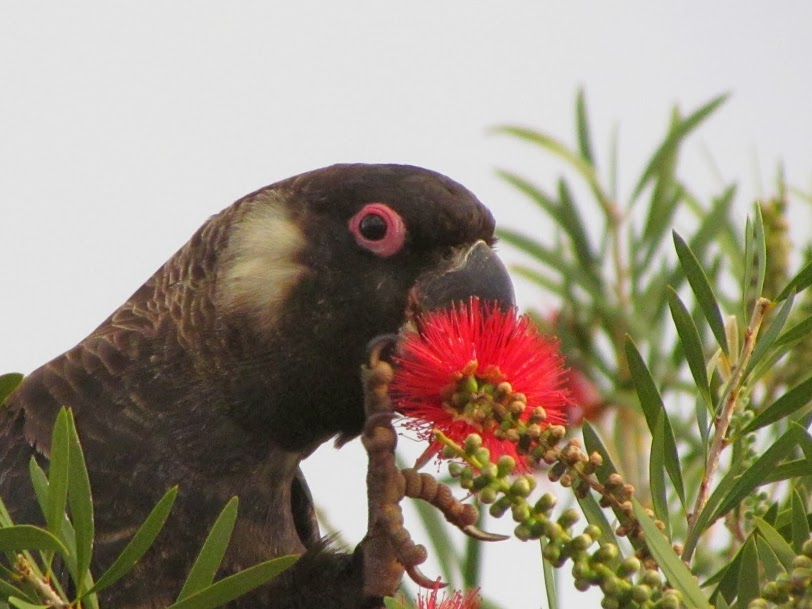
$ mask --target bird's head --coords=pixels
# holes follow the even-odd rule
[[[506,306],[513,304],[513,289],[505,268],[493,252],[494,222],[492,215],[470,191],[441,174],[409,165],[337,165],[303,174],[262,189],[237,203],[235,220],[218,271],[217,304],[227,325],[249,330],[259,348],[254,357],[269,364],[264,372],[269,386],[286,388],[280,397],[284,402],[251,414],[252,424],[279,425],[279,412],[284,410],[288,433],[297,443],[336,434],[348,438],[360,432],[363,414],[358,373],[368,341],[379,334],[397,332],[404,322],[422,310],[443,307],[474,296]]]

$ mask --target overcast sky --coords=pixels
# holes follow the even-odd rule
[[[742,211],[751,197],[768,192],[777,162],[784,161],[790,183],[812,192],[812,80],[810,76],[812,4],[801,0],[768,4],[757,2],[590,3],[538,2],[195,2],[69,3],[3,2],[0,12],[0,371],[29,371],[79,341],[123,301],[211,215],[249,191],[297,173],[337,162],[405,162],[436,169],[462,182],[491,207],[499,223],[541,233],[549,229],[525,200],[496,179],[495,167],[518,169],[550,187],[561,166],[526,146],[488,132],[496,124],[515,123],[538,127],[573,143],[573,101],[579,85],[585,87],[600,155],[605,155],[612,127],[620,127],[621,186],[627,188],[664,131],[674,103],[687,111],[726,91],[733,97],[690,142],[680,174],[704,194],[718,192],[723,181],[740,180]],[[356,443],[338,452],[324,448],[306,465],[313,492],[348,538],[360,541],[365,527],[361,454]],[[485,593],[516,609],[539,607],[543,602],[537,547],[512,541],[489,552]],[[807,208],[798,212],[793,227],[795,239],[809,239],[812,220]],[[545,296],[519,283],[521,304],[545,303]],[[340,467],[356,469],[345,487],[338,485]]]

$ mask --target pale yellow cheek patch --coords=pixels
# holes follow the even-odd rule
[[[271,332],[279,316],[280,307],[306,268],[297,261],[300,253],[306,248],[306,239],[299,228],[287,212],[286,206],[278,199],[279,195],[272,193],[265,199],[255,201],[242,219],[235,224],[223,260],[224,264],[218,278],[218,301],[225,311],[245,313],[257,323],[261,332]]]

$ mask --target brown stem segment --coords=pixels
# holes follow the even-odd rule
[[[744,343],[732,377],[729,382],[727,397],[720,413],[715,420],[715,430],[707,457],[705,471],[702,479],[694,508],[688,519],[689,529],[688,538],[692,537],[699,516],[707,503],[711,490],[712,483],[719,465],[721,453],[727,445],[727,432],[734,413],[737,409],[738,401],[742,386],[744,373],[754,349],[760,327],[772,303],[769,299],[761,297],[756,301],[750,323],[745,331]],[[684,560],[689,561],[694,545],[685,548]]]

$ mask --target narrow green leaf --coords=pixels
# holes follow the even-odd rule
[[[808,476],[810,471],[812,471],[812,458],[804,458],[786,462],[779,465],[771,470],[763,479],[762,484],[768,484],[805,476]]]
[[[780,462],[792,454],[792,449],[799,444],[799,432],[797,428],[791,428],[767,449],[750,467],[737,477],[734,485],[721,502],[713,514],[712,522],[722,516],[739,503],[756,488],[762,484],[767,475],[773,471]]]
[[[123,577],[146,552],[150,547],[161,530],[170,512],[179,488],[175,486],[168,491],[155,506],[128,544],[114,562],[88,592],[98,591],[108,587]]]
[[[668,502],[666,493],[664,460],[665,452],[665,415],[661,412],[656,415],[656,421],[652,435],[652,441],[650,451],[649,479],[651,498],[656,517],[664,523],[666,528],[664,532],[666,537],[671,541],[671,532]]]
[[[775,553],[762,536],[758,535],[755,538],[758,554],[759,561],[762,571],[762,579],[773,580],[781,573],[786,571]]]
[[[25,597],[26,595],[23,591],[9,583],[3,579],[0,579],[0,599],[3,599],[11,597],[17,597],[15,598]],[[0,600],[0,607],[2,607],[2,600]]]
[[[742,547],[739,550],[731,561],[730,561],[715,574],[701,585],[702,589],[717,583],[719,583],[710,596],[710,602],[718,607],[720,598],[724,598],[726,602],[730,602],[735,598],[737,591],[738,575],[741,562]]]
[[[467,589],[477,587],[481,585],[481,577],[483,562],[483,543],[471,537],[467,537],[465,541],[464,553],[461,560],[462,587]],[[479,512],[479,518],[476,524],[480,530],[487,530],[485,523],[489,514],[483,507],[478,500],[475,499],[475,505]],[[456,563],[460,562],[459,558]]]
[[[511,275],[517,275],[535,284],[549,292],[564,297],[568,297],[568,290],[562,285],[556,281],[544,275],[533,268],[518,264],[514,264],[509,267]]]
[[[795,553],[790,545],[780,534],[774,527],[761,518],[757,517],[755,519],[756,528],[772,550],[773,550],[783,566],[788,572],[792,570],[792,563],[795,557]]]
[[[571,239],[580,268],[585,270],[593,279],[596,283],[600,284],[600,278],[594,271],[596,258],[592,250],[587,233],[572,194],[565,180],[561,178],[558,183],[558,191],[560,206],[561,225]]]
[[[757,415],[741,432],[742,435],[752,432],[792,414],[807,405],[812,399],[812,376],[801,383],[783,395]]]
[[[673,182],[673,178],[667,179],[661,177],[658,181],[652,196],[652,200],[643,232],[639,249],[643,254],[640,264],[643,269],[647,268],[651,263],[653,256],[658,250],[668,227],[672,225],[672,219],[681,200],[684,192],[682,186]]]
[[[755,207],[755,220],[753,225],[754,247],[756,270],[755,298],[763,295],[767,266],[767,250],[765,232],[761,207],[757,204]]]
[[[787,320],[792,309],[795,297],[793,292],[785,301],[778,313],[767,328],[758,338],[749,362],[745,371],[745,376],[749,375],[756,365],[760,362],[773,346],[779,334],[783,328]]]
[[[754,287],[755,282],[753,278],[755,272],[756,262],[756,257],[754,254],[755,246],[752,222],[749,216],[746,218],[745,231],[745,235],[744,274],[742,280],[742,296],[741,311],[742,319],[749,319],[750,315],[749,308],[758,296],[760,296],[760,292],[757,293]]]
[[[719,598],[715,605],[715,609],[730,609],[730,606],[727,601],[724,597],[719,597]]]
[[[67,550],[61,541],[56,536],[46,529],[31,525],[16,525],[0,529],[0,551],[15,551],[32,550],[51,551],[56,552],[62,555],[67,554]]]
[[[709,381],[706,370],[706,364],[701,341],[698,331],[688,310],[676,292],[669,286],[667,290],[667,296],[672,315],[682,346],[684,354],[700,394],[705,400],[709,408],[712,404]]]
[[[791,292],[799,293],[811,285],[812,285],[812,262],[810,262],[797,274],[793,277],[775,300],[778,302],[788,297]]]
[[[495,128],[496,132],[510,135],[537,145],[547,150],[564,161],[579,173],[588,184],[598,200],[605,204],[607,198],[601,189],[599,180],[593,166],[586,160],[559,141],[551,136],[538,131],[521,127],[506,126]]]
[[[803,544],[809,539],[810,533],[809,521],[805,509],[804,501],[799,492],[795,489],[792,495],[792,532],[793,546],[797,554],[800,554]]]
[[[670,543],[659,530],[636,498],[632,498],[634,513],[644,533],[646,544],[671,585],[682,593],[687,606],[697,609],[711,609],[695,578],[682,560],[673,550]]]
[[[67,411],[69,454],[68,498],[69,502],[76,543],[76,561],[77,575],[80,579],[77,592],[80,596],[84,591],[85,578],[90,565],[95,533],[92,497],[88,473],[73,416],[71,412]]]
[[[47,510],[45,514],[48,530],[57,536],[61,536],[64,522],[67,502],[70,457],[69,436],[69,426],[67,412],[63,407],[57,417],[52,433],[48,479],[48,497]]]
[[[729,352],[722,316],[718,306],[716,297],[705,273],[699,261],[691,249],[679,235],[674,230],[673,235],[675,246],[682,268],[695,295],[702,311],[718,343],[725,353]]]
[[[663,456],[665,468],[683,505],[685,505],[685,493],[681,470],[680,462],[673,430],[659,392],[648,369],[632,339],[626,336],[625,349],[630,372],[649,429],[654,436],[659,415],[663,415],[664,432],[663,437]]]
[[[703,452],[703,457],[707,458],[708,442],[710,434],[709,406],[702,397],[697,396],[695,403],[696,422],[702,444]]]
[[[790,346],[807,337],[812,333],[812,314],[782,334],[775,342],[775,348]]]
[[[30,603],[26,601],[16,597],[9,597],[8,601],[10,606],[16,609],[49,609],[49,605],[36,604]]]
[[[728,96],[724,95],[715,98],[703,106],[671,128],[666,138],[654,153],[639,179],[631,197],[632,201],[636,200],[651,179],[657,175],[664,161],[671,157],[684,139],[722,104]]]
[[[48,481],[47,476],[44,471],[37,462],[33,455],[29,461],[29,474],[35,494],[37,498],[40,509],[43,514],[46,512],[48,503]]]
[[[177,598],[178,602],[210,585],[214,579],[229,544],[238,512],[238,497],[233,497],[223,509],[212,527],[195,561]]]
[[[579,152],[582,157],[591,164],[594,165],[594,156],[592,150],[591,135],[584,91],[581,87],[578,92],[576,100],[576,125],[579,148]]]
[[[737,606],[742,607],[747,607],[750,601],[759,595],[759,565],[758,554],[755,542],[752,535],[743,546],[742,557],[738,577],[738,583]]]
[[[0,375],[0,405],[2,405],[8,395],[19,385],[23,378],[23,375],[19,373],[8,373]]]
[[[166,609],[214,609],[223,605],[268,582],[296,562],[299,556],[285,556],[264,562],[227,577],[171,606]],[[313,583],[318,586],[318,581]]]
[[[593,277],[564,258],[561,253],[545,246],[534,239],[517,231],[506,229],[500,229],[497,234],[504,242],[509,243],[523,251],[545,265],[558,274],[565,276],[591,294],[596,300],[601,301],[605,299],[602,288]]]
[[[385,609],[407,609],[405,605],[404,605],[394,598],[390,597],[385,597],[383,600]]]
[[[548,609],[559,609],[559,602],[557,592],[557,582],[556,571],[550,563],[546,560],[542,560],[544,582]],[[543,551],[544,545],[544,541],[540,539],[540,545],[541,551]]]
[[[560,223],[560,211],[559,206],[552,196],[544,192],[535,184],[513,172],[506,170],[498,169],[496,172],[499,177],[526,195],[533,201],[549,216],[558,223]]]

